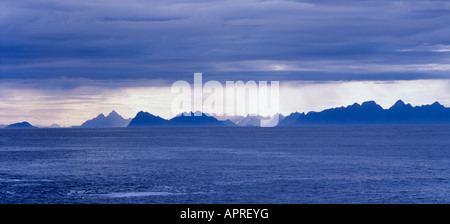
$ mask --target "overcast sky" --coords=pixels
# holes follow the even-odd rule
[[[416,0],[394,1],[329,0],[321,1],[264,1],[250,0],[212,1],[201,0],[187,1],[163,0],[159,1],[69,0],[60,1],[28,0],[1,0],[0,5],[0,85],[3,93],[0,97],[0,118],[7,123],[17,119],[4,116],[17,106],[23,107],[20,102],[7,101],[12,92],[16,91],[16,97],[24,92],[56,97],[62,97],[69,94],[80,100],[80,89],[96,87],[95,95],[85,96],[89,98],[107,97],[105,89],[155,88],[169,85],[176,80],[192,81],[194,72],[203,72],[204,80],[276,80],[295,83],[302,81],[326,83],[346,82],[359,83],[367,81],[375,83],[398,82],[409,80],[444,80],[450,77],[450,3],[446,1],[420,1]],[[85,117],[108,111],[89,110]],[[47,97],[38,102],[45,106]],[[77,101],[80,106],[91,101]],[[65,111],[64,116],[68,117],[71,111]],[[37,121],[40,116],[34,110]],[[26,119],[25,112],[21,118]]]

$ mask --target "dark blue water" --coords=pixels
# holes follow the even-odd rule
[[[0,203],[450,203],[450,126],[359,126],[353,127],[239,128],[156,128],[134,129],[53,129],[14,130],[0,129]]]

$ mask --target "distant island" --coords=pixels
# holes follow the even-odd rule
[[[398,100],[394,105],[387,109],[383,108],[374,101],[368,101],[361,104],[355,103],[345,107],[332,108],[317,112],[313,111],[306,113],[302,113],[296,112],[286,116],[278,114],[279,118],[278,126],[330,125],[415,125],[450,124],[450,108],[446,108],[438,102],[436,102],[430,105],[416,106],[409,104],[405,104],[402,100]],[[128,127],[132,128],[141,127],[240,127],[259,126],[262,119],[268,119],[271,117],[253,116],[212,116],[199,111],[182,113],[170,119],[165,119],[147,112],[142,111],[138,112],[134,118],[125,119],[114,110],[105,117],[102,113],[96,117],[85,122],[79,126],[72,126],[75,128],[105,128]],[[37,128],[25,121],[23,122],[0,126],[6,128]],[[59,125],[53,124],[47,128],[59,128]]]
[[[5,128],[12,129],[27,128],[38,128],[36,127],[31,125],[30,123],[26,122],[19,122],[21,123],[17,123],[11,124],[5,127]]]
[[[55,123],[56,124],[52,124],[52,125],[45,127],[48,128],[61,128],[61,126]]]
[[[126,127],[130,123],[131,119],[125,119],[115,111],[114,110],[111,112],[106,116],[102,113],[97,116],[97,117],[90,120],[88,120],[81,125],[76,127],[87,128],[105,128],[122,127]]]

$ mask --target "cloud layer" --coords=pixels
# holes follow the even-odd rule
[[[77,78],[109,80],[122,79],[161,79],[170,81],[191,78],[193,72],[202,72],[211,79],[298,80],[396,80],[449,78],[450,64],[450,4],[446,1],[352,1],[348,0],[334,1],[261,1],[257,0],[241,1],[236,0],[218,1],[195,0],[191,1],[145,1],[139,0],[121,1],[99,0],[91,1],[57,0],[21,1],[4,0],[0,6],[0,79],[36,79]]]

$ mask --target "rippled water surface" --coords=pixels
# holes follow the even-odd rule
[[[188,128],[48,129],[18,130],[0,129],[0,203],[450,203],[450,126],[336,126],[329,127],[249,128]]]

